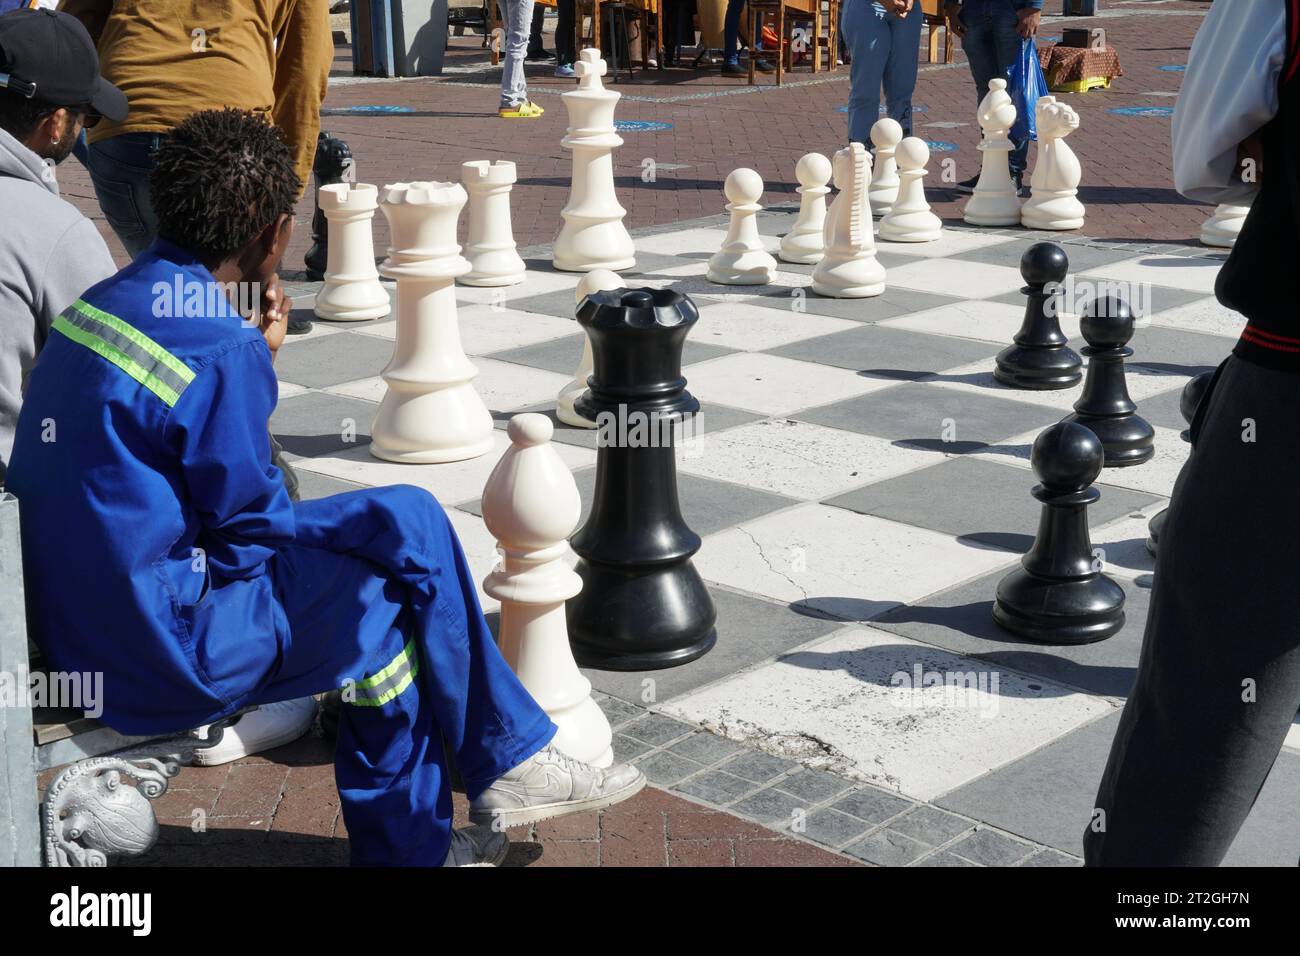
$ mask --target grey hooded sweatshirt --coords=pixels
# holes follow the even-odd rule
[[[55,318],[87,289],[117,271],[111,255],[92,222],[60,197],[52,166],[0,128],[0,486],[11,451],[24,384]]]

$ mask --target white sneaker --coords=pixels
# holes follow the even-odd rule
[[[474,826],[452,831],[450,845],[447,856],[443,864],[444,867],[489,867],[500,866],[504,861],[509,851],[509,840],[505,833],[495,831],[487,827]]]
[[[194,754],[194,764],[201,766],[216,766],[289,743],[301,737],[310,729],[316,713],[316,702],[311,696],[299,699],[263,705],[238,717],[234,724],[226,728],[221,741],[212,747],[196,750]]]
[[[470,818],[473,823],[490,824],[496,829],[530,824],[565,815],[608,807],[630,798],[645,786],[646,778],[640,770],[628,764],[616,764],[604,769],[596,768],[563,754],[551,744],[500,777],[471,804]]]

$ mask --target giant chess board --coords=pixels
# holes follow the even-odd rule
[[[1145,465],[1104,470],[1090,515],[1093,545],[1127,595],[1127,623],[1116,637],[1089,646],[1055,647],[1019,642],[990,618],[996,584],[1030,544],[1039,519],[1027,453],[1036,434],[1068,413],[1081,390],[1018,392],[994,382],[993,359],[1019,328],[1025,306],[1018,261],[1032,241],[1061,236],[948,226],[941,241],[912,244],[877,242],[889,288],[876,299],[830,299],[810,291],[812,266],[781,264],[772,286],[720,286],[705,280],[706,261],[724,239],[726,219],[715,217],[636,234],[637,267],[624,273],[630,286],[672,287],[693,297],[702,315],[684,351],[688,387],[703,404],[703,434],[678,452],[682,513],[704,540],[696,562],[718,606],[718,646],[692,665],[653,673],[586,672],[598,690],[779,755],[948,808],[1055,846],[1079,842],[1124,697],[1134,677],[1155,566],[1145,547],[1148,519],[1164,507],[1188,451],[1178,399],[1186,381],[1227,357],[1243,322],[1212,297],[1222,253],[1064,240],[1077,297],[1101,280],[1124,282],[1145,322],[1132,339],[1127,387],[1156,432],[1156,456]],[[394,322],[318,323],[310,335],[289,339],[276,360],[282,395],[273,425],[311,498],[361,486],[409,483],[431,490],[446,508],[480,580],[497,560],[494,543],[478,514],[481,488],[506,445],[503,427],[513,412],[554,410],[554,397],[573,375],[582,345],[572,294],[580,275],[552,271],[548,249],[527,249],[527,281],[504,289],[457,288],[463,345],[479,370],[475,386],[498,422],[497,447],[485,457],[453,464],[405,465],[376,460],[365,447],[393,346]],[[556,423],[555,439],[589,507],[594,476],[596,434]],[[1293,732],[1269,786],[1300,793],[1300,733]],[[690,794],[691,760],[646,767],[652,781]],[[790,207],[762,212],[759,228],[771,252],[794,218]],[[1083,345],[1075,316],[1061,322],[1076,350]],[[726,783],[715,775],[710,800],[727,803]],[[296,306],[311,309],[311,288],[299,285]],[[969,688],[952,693],[950,676],[967,675]]]

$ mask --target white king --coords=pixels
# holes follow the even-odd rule
[[[635,250],[632,240],[623,223],[625,212],[615,194],[611,151],[624,143],[615,130],[613,113],[621,94],[604,88],[600,78],[606,71],[606,65],[595,48],[582,50],[575,69],[580,79],[578,88],[561,95],[571,123],[561,145],[573,152],[570,200],[561,212],[564,223],[554,243],[553,264],[558,270],[584,272],[598,269],[617,271],[630,268],[635,264]]]

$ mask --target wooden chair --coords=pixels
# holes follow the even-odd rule
[[[927,62],[935,63],[938,53],[939,33],[936,31],[942,31],[944,43],[944,63],[953,63],[952,33],[948,28],[943,12],[943,0],[921,0],[924,22],[927,28]]]
[[[659,69],[663,68],[664,49],[663,44],[663,26],[661,12],[661,0],[576,0],[577,4],[575,19],[576,49],[580,52],[585,46],[600,49],[606,21],[600,9],[603,4],[616,2],[639,12],[641,63],[643,69],[649,69],[651,59],[650,32],[651,21],[655,24],[654,61]],[[583,25],[584,16],[590,18],[591,28],[584,36]],[[615,72],[612,68],[610,72],[611,78]],[[629,48],[629,62],[632,53]]]
[[[776,86],[782,86],[785,70],[793,68],[794,45],[790,30],[791,23],[798,21],[813,23],[811,40],[813,73],[821,72],[823,47],[829,58],[829,71],[836,71],[838,39],[837,31],[839,0],[749,0],[748,6],[751,19],[751,43],[749,60],[748,81],[752,86],[755,82],[755,64],[761,52],[759,48],[763,24],[771,17],[778,37],[779,48],[776,52]]]

